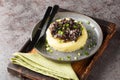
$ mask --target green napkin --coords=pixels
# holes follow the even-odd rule
[[[16,53],[15,53],[13,58],[11,58],[12,63],[15,64],[20,65],[29,69],[36,72],[49,76],[56,78],[60,80],[79,80],[72,68],[70,63],[61,63],[53,61],[50,60],[44,57],[37,53],[22,53],[18,52]]]

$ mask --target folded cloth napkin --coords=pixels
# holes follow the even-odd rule
[[[20,65],[29,69],[36,72],[40,73],[44,75],[50,76],[60,80],[79,80],[72,68],[70,63],[63,63],[52,61],[44,57],[37,53],[22,53],[18,52],[16,53],[15,53],[13,58],[11,58],[12,63],[15,64]]]

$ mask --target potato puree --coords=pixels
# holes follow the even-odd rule
[[[82,31],[82,35],[78,37],[77,41],[74,41],[62,42],[61,41],[59,38],[54,38],[51,33],[50,29],[48,28],[46,32],[46,37],[48,44],[56,50],[58,51],[65,52],[71,52],[79,49],[85,45],[88,37],[88,35],[85,27],[81,24],[83,29]],[[60,21],[60,20],[59,19],[59,21]],[[51,25],[50,24],[50,26],[51,26]]]

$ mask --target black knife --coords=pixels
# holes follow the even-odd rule
[[[52,7],[48,7],[47,11],[45,12],[47,12],[44,17],[40,25],[40,26],[33,37],[32,40],[29,45],[27,49],[26,48],[26,52],[28,52],[32,50],[32,49],[38,41],[43,27],[45,24],[47,19],[48,19],[47,25],[48,26],[45,26],[45,31],[46,31],[48,27],[53,19],[59,8],[58,4],[57,6],[56,4],[53,8],[51,13],[50,14],[51,8]],[[46,14],[47,14],[47,15],[46,16]],[[49,15],[48,16],[48,14],[49,14]],[[49,17],[50,18],[48,18],[48,17]],[[44,20],[44,18],[45,18],[45,19]],[[44,33],[45,33],[46,32],[44,32]]]
[[[43,27],[46,22],[46,21],[48,18],[51,12],[52,8],[53,7],[49,6],[46,11],[44,16],[38,28],[38,29],[35,34],[32,38],[32,40],[30,40],[29,44],[24,52],[29,52],[30,51],[32,47],[35,47],[33,45],[35,44],[39,37],[41,33],[41,31]]]

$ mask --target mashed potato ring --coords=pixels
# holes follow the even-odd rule
[[[84,46],[86,43],[88,36],[87,32],[85,27],[81,24],[83,29],[82,31],[82,35],[79,37],[77,41],[61,42],[62,41],[58,38],[56,38],[52,37],[52,35],[49,28],[47,29],[46,34],[46,38],[49,45],[53,48],[58,51],[65,52],[71,52],[79,49],[83,47],[84,47]]]

